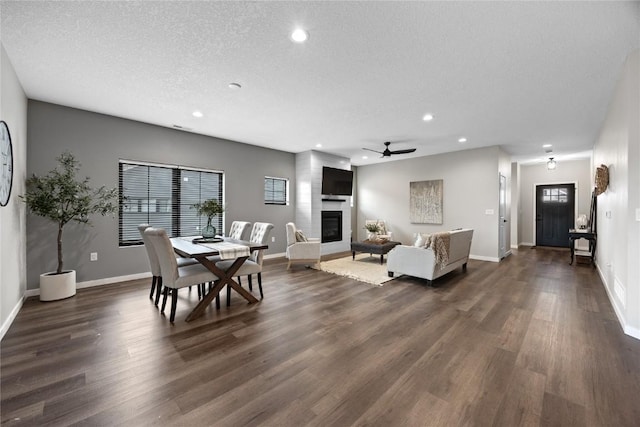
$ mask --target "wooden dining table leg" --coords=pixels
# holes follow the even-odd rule
[[[226,271],[219,268],[214,263],[206,258],[197,258],[199,262],[216,275],[219,279],[215,281],[213,287],[203,298],[189,314],[185,320],[188,322],[201,316],[213,299],[217,297],[222,289],[227,284],[239,293],[250,303],[254,303],[259,301],[250,293],[245,290],[237,283],[233,280],[233,276],[248,257],[238,257]]]

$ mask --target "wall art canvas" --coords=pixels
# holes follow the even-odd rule
[[[410,223],[436,224],[443,224],[443,179],[438,180],[432,180],[426,181],[410,182]]]

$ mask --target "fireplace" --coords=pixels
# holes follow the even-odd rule
[[[333,242],[337,242],[342,241],[342,211],[321,211],[321,239],[322,243]]]

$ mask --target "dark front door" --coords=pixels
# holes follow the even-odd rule
[[[575,184],[557,184],[555,185],[540,185],[536,186],[536,246],[543,246],[569,247],[569,241],[568,230],[574,226],[574,212]]]

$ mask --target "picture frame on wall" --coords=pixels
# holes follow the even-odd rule
[[[434,180],[410,182],[410,222],[421,224],[443,224],[443,179]]]

